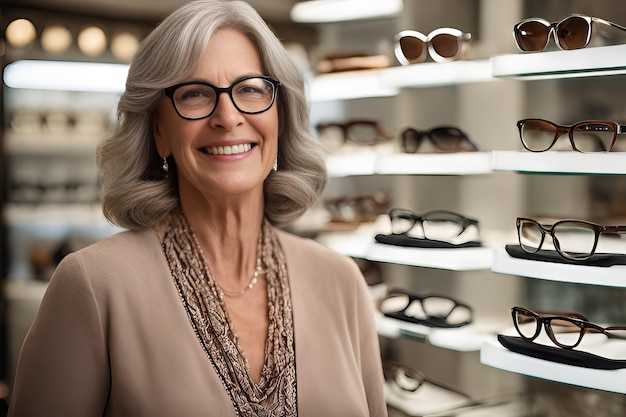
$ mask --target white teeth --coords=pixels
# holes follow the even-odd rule
[[[205,148],[208,154],[213,155],[230,155],[242,153],[246,152],[250,150],[252,146],[248,143],[243,144],[228,146],[221,146],[211,147]]]

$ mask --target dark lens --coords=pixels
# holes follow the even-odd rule
[[[538,334],[540,330],[540,324],[537,319],[534,315],[527,311],[522,309],[516,308],[514,311],[514,323],[515,327],[520,335],[525,338],[531,340],[535,338]]]
[[[416,153],[422,141],[423,137],[422,133],[414,129],[410,128],[403,131],[401,135],[403,151],[406,153]]]
[[[556,37],[561,48],[565,50],[581,49],[587,45],[591,33],[590,23],[582,17],[572,16],[559,23],[556,28]]]
[[[574,125],[572,128],[572,136],[575,149],[581,152],[589,153],[600,152],[606,152],[611,149],[615,135],[615,128],[614,124],[593,122],[584,122]]]
[[[548,150],[552,145],[554,143],[557,130],[557,127],[553,124],[543,120],[537,119],[529,119],[518,122],[522,142],[527,149],[532,151],[539,152]]]
[[[539,21],[526,21],[528,22],[523,22],[515,26],[514,31],[516,42],[520,50],[528,52],[535,52],[542,51],[547,44],[550,31],[550,27]]]
[[[596,243],[596,233],[595,228],[591,225],[583,222],[573,221],[561,221],[554,224],[554,235],[555,243],[561,251],[571,258],[576,259],[587,259],[594,251]]]
[[[517,227],[518,229],[518,236],[520,245],[524,251],[531,253],[537,252],[542,245],[543,241],[543,235],[539,224],[533,221],[522,219],[518,219]]]
[[[423,62],[426,57],[426,44],[421,40],[415,37],[411,36],[404,36],[399,41],[401,48],[402,52],[407,60],[411,63],[416,63]]]
[[[457,56],[459,52],[459,41],[457,37],[450,34],[438,34],[431,39],[431,43],[432,47],[436,53],[440,56],[444,58],[453,58]]]
[[[434,145],[439,149],[445,152],[455,152],[461,150],[462,145],[466,144],[466,150],[474,150],[468,144],[469,139],[467,137],[460,129],[452,127],[439,127],[431,130],[430,137]]]

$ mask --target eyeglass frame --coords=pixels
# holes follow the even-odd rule
[[[342,133],[343,143],[351,142],[352,143],[366,146],[375,145],[393,140],[393,134],[386,130],[380,122],[374,120],[358,119],[342,122],[328,122],[318,123],[315,128],[322,137],[321,130],[333,127],[341,128]],[[373,141],[369,142],[364,142],[353,139],[348,133],[350,128],[355,125],[366,125],[375,128],[377,133]]]
[[[425,62],[428,55],[437,63],[454,61],[459,59],[465,53],[466,47],[465,43],[471,40],[471,33],[464,32],[455,28],[439,28],[432,31],[427,35],[414,30],[404,30],[398,33],[394,37],[394,54],[401,65],[410,65]],[[437,52],[432,45],[432,39],[438,35],[450,35],[455,37],[457,41],[457,53],[451,57],[444,57]],[[405,37],[411,37],[416,38],[426,44],[425,52],[421,55],[419,60],[410,61],[403,53],[400,41]]]
[[[392,360],[383,360],[382,364],[383,370],[383,375],[385,380],[388,381],[387,375],[389,375],[384,371],[393,372],[393,382],[402,390],[411,393],[418,391],[424,384],[426,382],[455,393],[474,401],[470,395],[454,387],[432,379],[428,377],[423,373],[411,367]],[[398,371],[402,371],[408,377],[413,379],[419,384],[413,389],[409,389],[398,383],[396,376]]]
[[[392,208],[388,214],[391,222],[393,222],[393,212],[403,211],[409,214],[412,217],[408,218],[404,217],[405,219],[414,221],[412,225],[407,231],[400,233],[394,233],[392,230],[392,234],[400,235],[408,233],[411,230],[419,223],[425,238],[429,238],[426,235],[423,224],[424,218],[430,214],[439,213],[450,214],[458,217],[463,223],[456,223],[462,226],[460,233],[456,236],[460,236],[468,227],[473,225],[478,227],[479,223],[478,219],[472,219],[458,213],[447,210],[432,210],[419,215],[408,209],[402,208]]]
[[[517,48],[522,52],[541,52],[546,48],[552,35],[558,48],[562,50],[576,50],[563,48],[557,35],[557,31],[558,25],[571,18],[581,18],[587,22],[588,26],[585,44],[580,49],[587,47],[591,39],[592,31],[592,23],[599,23],[614,28],[626,31],[626,27],[620,25],[601,18],[594,17],[581,14],[570,14],[556,22],[551,22],[545,19],[536,17],[527,18],[515,24],[513,30],[513,35]],[[535,22],[543,24],[549,29],[544,46],[538,50],[525,50],[520,47],[517,35],[521,25],[530,22]]]
[[[567,132],[570,144],[575,151],[583,153],[607,153],[612,150],[616,141],[618,135],[626,134],[626,125],[619,124],[611,121],[597,120],[588,120],[578,122],[569,126],[560,125],[544,119],[538,118],[530,118],[526,119],[517,120],[516,126],[517,126],[521,142],[525,149],[532,152],[544,152],[550,150],[556,143],[560,136]],[[575,145],[573,135],[574,135],[575,127],[586,124],[602,124],[610,126],[613,128],[613,137],[610,145],[607,150],[600,152],[585,152],[578,149]],[[552,142],[549,147],[543,150],[534,150],[529,148],[524,140],[524,136],[522,132],[523,125],[530,121],[538,121],[547,123],[555,127],[554,137]]]
[[[582,320],[571,316],[553,315],[542,315],[522,307],[516,306],[511,309],[512,319],[516,330],[522,339],[531,342],[535,340],[539,335],[541,331],[542,325],[551,341],[556,345],[564,349],[573,349],[579,345],[588,330],[604,334],[609,338],[614,338],[626,340],[626,337],[624,337],[610,333],[613,330],[626,330],[626,326],[612,326],[604,327],[586,320]],[[580,329],[578,340],[573,344],[569,345],[559,342],[555,336],[551,324],[551,320],[559,320],[571,323]],[[530,337],[525,336],[518,327],[518,320],[516,320],[517,312],[521,312],[529,316],[534,318],[537,324],[534,335]]]
[[[474,314],[473,307],[454,298],[449,296],[434,293],[430,294],[421,295],[399,290],[390,290],[387,295],[380,299],[378,305],[378,310],[382,312],[385,316],[429,327],[440,328],[458,328],[466,326],[473,322]],[[439,298],[451,301],[454,305],[445,317],[435,316],[429,315],[424,307],[423,301],[429,298]],[[396,296],[405,296],[408,298],[406,306],[399,310],[391,312],[384,312],[382,306],[385,301],[390,299]],[[448,323],[447,319],[458,307],[465,308],[469,311],[469,319],[455,324]],[[422,307],[422,310],[428,318],[422,319],[406,315],[406,312],[414,301],[419,301]],[[402,314],[405,318],[399,318],[397,314]]]
[[[518,217],[516,220],[516,226],[518,234],[518,239],[522,250],[527,253],[532,254],[537,253],[544,243],[546,234],[549,234],[552,238],[555,249],[560,255],[569,260],[576,261],[584,261],[588,260],[592,257],[596,250],[600,234],[617,234],[626,233],[626,225],[611,226],[607,226],[587,221],[574,219],[567,219],[559,220],[548,227],[531,218]],[[554,233],[554,229],[558,224],[567,223],[579,223],[593,228],[595,238],[593,248],[587,256],[583,257],[572,257],[562,250]],[[535,251],[530,251],[522,244],[521,237],[521,229],[522,221],[528,221],[537,225],[542,236],[538,246]]]
[[[232,103],[238,111],[244,114],[259,114],[268,110],[272,107],[276,100],[281,83],[277,78],[271,76],[257,75],[253,75],[240,78],[227,87],[218,87],[212,84],[202,81],[189,81],[177,84],[163,89],[163,95],[169,98],[178,116],[186,120],[200,120],[210,117],[214,112],[218,105],[221,94],[226,93],[229,97]],[[174,97],[175,90],[188,85],[200,85],[212,88],[216,92],[214,107],[207,115],[200,117],[189,117],[182,115],[177,106]],[[249,79],[262,79],[268,81],[273,87],[272,99],[267,107],[263,110],[250,112],[242,110],[236,103],[233,97],[232,92],[233,88],[238,84]]]
[[[446,153],[453,153],[460,152],[456,150],[449,151],[437,145],[436,141],[431,136],[432,132],[437,129],[454,129],[459,131],[463,135],[463,139],[470,147],[472,151],[478,151],[477,147],[472,141],[469,137],[466,132],[457,127],[451,126],[439,126],[426,130],[422,130],[412,127],[408,127],[403,130],[400,135],[403,153],[411,153],[416,154],[418,149],[421,143],[417,145],[415,152],[408,152],[406,144],[407,139],[405,137],[406,133],[410,131],[414,131],[420,134],[424,137],[427,137],[433,145],[439,150]]]

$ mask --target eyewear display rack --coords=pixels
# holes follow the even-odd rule
[[[329,175],[336,177],[355,175],[469,175],[494,172],[511,172],[535,174],[603,175],[618,176],[626,175],[625,153],[591,154],[552,151],[541,153],[496,150],[491,152],[470,153],[454,155],[418,155],[368,154],[353,156],[331,156],[328,160]],[[382,89],[422,88],[478,82],[496,82],[500,79],[517,79],[523,81],[626,74],[626,64],[622,57],[626,54],[626,45],[586,48],[581,50],[493,56],[490,60],[477,62],[426,63],[369,72],[370,83]],[[380,248],[381,244],[373,243],[373,234],[368,239],[362,234],[355,233],[351,235],[322,237],[322,241],[341,253],[374,261],[453,270],[466,270],[488,268],[497,273],[537,279],[582,284],[626,288],[626,266],[614,266],[607,268],[570,265],[514,259],[501,249],[484,248],[484,252],[469,252],[466,248],[455,252],[455,262],[440,263],[432,250],[405,248]],[[471,342],[463,345],[480,349],[480,359],[482,364],[510,372],[571,385],[618,393],[626,393],[626,370],[598,370],[567,365],[534,358],[509,351],[499,343],[494,335],[485,335],[480,332],[462,335],[449,330],[435,331],[399,324],[380,315],[376,317],[379,334],[390,337],[412,336],[440,347],[461,351],[465,349],[449,342],[459,336]],[[347,73],[338,75],[331,74],[318,77],[313,85],[312,98],[343,100],[346,96],[337,84],[336,96],[315,92],[327,84],[334,77],[345,79],[351,76]],[[373,90],[361,90],[366,98]],[[476,72],[458,70],[472,67]],[[386,94],[371,97],[389,96],[389,89]]]

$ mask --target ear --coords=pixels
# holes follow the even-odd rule
[[[151,119],[152,128],[153,136],[157,150],[158,154],[162,157],[167,157],[172,154],[167,140],[163,133],[158,115],[158,109],[153,115]]]

